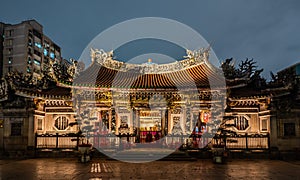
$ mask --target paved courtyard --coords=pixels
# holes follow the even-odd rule
[[[65,158],[55,159],[46,158],[42,159],[12,160],[0,160],[0,179],[3,180],[9,179],[14,180],[23,179],[21,180],[49,179],[57,180],[64,179],[96,180],[107,179],[300,179],[300,162],[298,161],[289,162],[273,160],[245,160],[235,159],[230,161],[226,164],[214,164],[209,160],[200,160],[191,162],[177,161],[159,161],[141,164],[127,163],[117,161],[98,159],[94,159],[90,162],[86,163],[79,163],[75,158]]]

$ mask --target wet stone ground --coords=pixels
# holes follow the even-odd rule
[[[5,180],[9,179],[14,180],[28,180],[43,179],[52,180],[78,179],[83,180],[120,179],[204,179],[276,179],[300,179],[300,161],[292,161],[288,162],[276,160],[245,160],[235,159],[230,161],[225,164],[213,164],[211,160],[200,160],[191,162],[183,161],[158,161],[146,163],[126,163],[112,160],[94,159],[87,163],[80,163],[77,159],[71,158],[65,158],[55,159],[46,158],[42,159],[10,160],[0,160],[0,180]]]

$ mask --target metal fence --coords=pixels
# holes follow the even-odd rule
[[[231,137],[226,137],[225,140],[226,147],[227,149],[242,150],[265,150],[270,148],[270,141],[269,134],[254,134],[248,135],[250,134],[245,134],[243,135],[238,135]]]
[[[57,133],[58,134],[44,134],[40,135],[36,134],[35,137],[35,147],[38,149],[76,149],[78,145],[77,140],[78,138],[79,140],[79,136],[71,135],[61,135]]]
[[[175,148],[192,149],[199,149],[206,148],[210,146],[212,147],[220,144],[221,140],[224,143],[222,143],[228,150],[265,150],[269,149],[270,145],[270,141],[269,134],[244,134],[242,135],[230,136],[223,138],[211,138],[192,135],[193,136],[183,135],[169,135],[159,140],[161,143],[155,143],[155,141],[151,143],[145,143],[150,145],[148,147],[161,147],[173,149]],[[86,139],[86,137],[79,136],[74,134],[72,135],[61,135],[57,134],[51,135],[46,134],[40,135],[36,134],[35,137],[36,149],[76,149],[81,140]],[[130,148],[130,146],[138,146],[140,143],[136,136],[132,135],[121,135],[117,136],[113,135],[103,135],[97,134],[88,136],[89,141],[94,147],[104,149]]]

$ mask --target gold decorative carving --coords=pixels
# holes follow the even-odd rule
[[[158,74],[176,71],[183,70],[192,66],[200,64],[206,61],[208,61],[209,55],[209,48],[206,49],[202,48],[201,49],[192,51],[190,50],[186,50],[187,56],[184,56],[185,59],[180,61],[176,61],[172,63],[164,64],[149,63],[149,62],[142,64],[132,64],[119,61],[113,59],[113,51],[107,52],[106,53],[103,49],[97,50],[99,49],[91,49],[91,56],[92,62],[94,62],[99,63],[99,64],[108,68],[124,72],[131,71],[144,74]]]

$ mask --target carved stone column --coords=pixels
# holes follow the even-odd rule
[[[189,129],[191,133],[193,130],[194,126],[195,126],[193,122],[194,122],[194,115],[191,107],[190,112],[190,129]]]
[[[32,111],[34,111],[32,108],[30,111],[29,109],[28,115],[29,113],[28,120],[28,146],[33,147],[34,147],[34,139],[35,141],[34,134],[34,112]]]
[[[116,130],[116,135],[120,134],[119,133],[120,121],[120,117],[117,109],[116,108],[116,113],[115,117],[116,121],[116,128],[115,126]]]
[[[131,109],[130,112],[130,116],[129,123],[130,133],[132,134],[134,130],[134,121],[133,116],[134,118],[133,112],[134,114],[133,109]]]
[[[140,111],[138,108],[135,112],[135,125],[139,132],[140,124]]]
[[[165,134],[165,130],[164,132],[166,120],[165,115],[165,111],[167,110],[164,109],[162,110],[161,111],[161,128],[162,134],[164,137]]]
[[[172,126],[173,122],[172,124],[171,113],[171,109],[168,109],[168,113],[167,111],[168,117],[168,127],[167,132],[168,134],[172,133]]]
[[[109,122],[108,133],[111,133],[112,125],[112,111],[113,110],[109,109]]]
[[[186,132],[186,107],[183,107],[181,113],[180,125],[181,125],[182,132],[185,136]]]
[[[134,122],[133,127],[137,129],[136,130],[137,136],[139,136],[140,130],[140,119],[139,121],[140,110],[138,109],[134,109],[133,114],[134,112]]]

